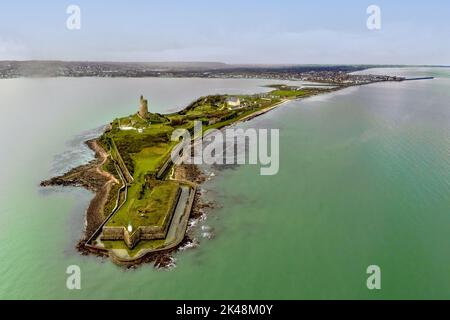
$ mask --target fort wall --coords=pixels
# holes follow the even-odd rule
[[[104,226],[101,236],[101,240],[105,241],[112,240],[123,240],[131,250],[140,240],[149,240],[164,239],[166,236],[172,221],[173,216],[179,200],[181,193],[181,188],[178,188],[176,196],[170,208],[168,213],[167,213],[161,226],[141,226],[137,227],[134,231],[130,233],[124,226]]]

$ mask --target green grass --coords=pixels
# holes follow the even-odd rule
[[[140,166],[142,163],[145,167],[144,169],[152,172],[157,171],[157,167],[160,163],[160,156],[164,156],[173,146],[173,142],[169,140],[172,132],[173,132],[174,128],[166,124],[154,124],[140,132],[136,130],[120,130],[117,126],[113,126],[113,130],[105,134],[112,139],[117,147],[117,150],[123,160],[124,164],[132,176],[136,179],[135,174],[136,169],[138,174],[147,173],[140,170]],[[148,152],[157,158],[155,159],[143,159],[139,154],[146,149],[151,151]],[[115,159],[119,158],[115,150],[111,150],[112,154]]]
[[[127,200],[118,212],[113,215],[106,225],[111,226],[122,226],[127,227],[130,223],[135,229],[139,226],[163,226],[166,221],[166,217],[173,205],[178,188],[178,184],[174,182],[161,182],[155,181],[149,185],[146,181],[147,174],[155,174],[162,166],[176,142],[170,141],[170,136],[174,128],[166,123],[149,125],[146,121],[135,115],[119,119],[113,121],[112,130],[104,134],[112,141],[110,152],[115,160],[123,159],[123,164],[134,178],[134,182],[129,186]],[[142,132],[135,130],[120,130],[119,124],[123,126],[132,126],[136,128],[141,126]]]
[[[121,186],[119,184],[113,183],[110,190],[109,195],[108,193],[108,198],[105,204],[103,214],[105,218],[111,214],[116,204],[116,201],[118,196],[118,192]]]
[[[283,90],[279,89],[281,90],[275,90],[269,93],[270,95],[287,98],[292,98],[304,96],[306,94],[305,91],[301,90]]]
[[[146,187],[143,197],[140,197],[140,193],[143,185],[135,182],[128,190],[128,199],[118,212],[113,215],[106,225],[115,227],[120,226],[126,227],[130,224],[135,229],[140,226],[151,226],[162,227],[168,223],[168,215],[174,204],[179,188],[179,184],[171,181],[165,181],[159,183],[150,190]]]
[[[143,148],[139,153],[133,154],[132,158],[134,162],[135,167],[134,178],[141,180],[145,174],[154,174],[160,169],[167,158],[169,156],[172,149],[176,144],[176,142],[172,142],[165,144],[163,143],[150,147]]]

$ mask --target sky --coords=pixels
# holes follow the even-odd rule
[[[14,0],[0,0],[0,60],[21,60],[138,61],[208,61],[243,64],[425,64],[450,65],[450,0],[413,1],[399,0],[307,0],[176,0],[113,0],[46,0],[34,1]],[[380,30],[371,30],[366,26],[369,15],[366,10],[371,4],[380,7]],[[66,23],[70,15],[66,11],[71,4],[80,7],[80,29],[68,30]]]

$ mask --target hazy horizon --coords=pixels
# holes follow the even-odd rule
[[[155,1],[111,2],[100,0],[95,2],[84,0],[55,2],[46,0],[34,3],[19,1],[2,4],[0,15],[0,61],[24,61],[33,60],[103,62],[218,62],[237,65],[307,65],[314,64],[337,65],[450,65],[450,44],[447,40],[450,35],[450,27],[447,22],[450,3],[442,0],[434,0],[426,4],[403,1],[390,2],[386,0],[368,1],[348,0],[343,3],[327,0],[309,2],[288,0],[280,1],[261,1],[251,0],[244,2],[235,0],[219,3],[213,3],[203,0],[185,2],[170,0],[163,3]],[[67,21],[71,14],[66,12],[70,4],[80,7],[80,29],[73,30],[67,29]],[[368,15],[367,8],[372,5],[380,7],[380,29],[370,30],[367,26]]]
[[[13,60],[0,60],[0,62],[46,62],[69,63],[101,63],[124,64],[146,64],[158,66],[161,65],[183,65],[181,64],[191,65],[195,64],[202,65],[220,65],[234,67],[266,67],[313,66],[358,66],[381,67],[434,67],[449,68],[450,64],[390,64],[354,63],[338,63],[334,64],[320,63],[246,63],[229,63],[218,61],[184,61],[180,60],[166,61],[130,61],[122,60],[124,61],[104,60],[51,60],[41,59],[19,60],[21,59]]]

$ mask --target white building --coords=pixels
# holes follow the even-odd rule
[[[239,98],[237,97],[230,97],[226,99],[226,102],[229,107],[235,108],[240,107],[241,103]]]

